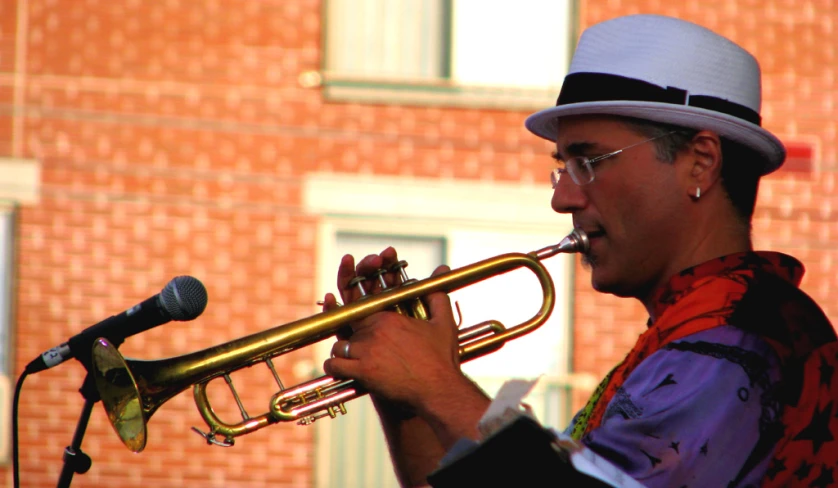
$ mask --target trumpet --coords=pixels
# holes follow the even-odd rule
[[[275,357],[308,346],[337,334],[347,325],[380,311],[393,310],[419,318],[428,318],[421,298],[436,292],[451,292],[518,268],[528,268],[537,277],[543,292],[542,305],[531,319],[509,328],[494,319],[460,329],[457,342],[461,361],[467,361],[498,350],[507,342],[537,329],[549,318],[555,303],[554,286],[549,273],[540,261],[561,253],[588,252],[588,238],[581,230],[575,230],[558,243],[533,252],[504,254],[421,280],[409,279],[403,269],[407,263],[402,261],[368,279],[378,279],[384,285],[383,272],[393,272],[399,279],[397,284],[343,306],[193,353],[160,360],[125,359],[113,344],[104,338],[97,339],[92,348],[92,373],[110,423],[126,447],[135,452],[141,452],[146,445],[148,420],[163,403],[192,386],[195,403],[209,430],[205,432],[193,427],[209,444],[232,446],[236,437],[248,434],[275,423],[292,421],[305,425],[324,417],[334,418],[346,413],[345,402],[366,394],[362,386],[353,380],[323,376],[289,388],[284,387],[272,362]],[[271,399],[268,412],[254,417],[247,415],[229,374],[257,363],[267,363],[280,389]],[[242,422],[224,423],[210,405],[206,390],[208,382],[221,377],[227,382],[242,414]]]

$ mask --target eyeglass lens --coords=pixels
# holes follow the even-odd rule
[[[593,181],[594,175],[592,165],[586,164],[589,158],[581,157],[574,157],[565,161],[565,169],[555,168],[551,171],[551,185],[554,190],[557,185],[563,173],[568,173],[576,185],[584,185]]]

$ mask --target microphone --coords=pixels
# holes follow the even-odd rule
[[[51,348],[29,363],[26,368],[28,375],[53,367],[75,357],[87,367],[90,363],[90,357],[93,342],[102,337],[107,338],[115,347],[119,345],[128,337],[173,320],[180,321],[188,321],[197,318],[205,309],[208,299],[205,287],[198,279],[190,276],[180,276],[171,280],[159,294],[155,295],[119,314],[110,317],[86,329],[59,346]]]

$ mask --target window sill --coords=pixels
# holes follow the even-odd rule
[[[37,160],[4,157],[0,157],[0,200],[12,201],[21,204],[37,204],[40,199],[41,173],[41,163]]]
[[[344,101],[377,104],[388,104],[477,108],[509,110],[537,110],[554,105],[559,88],[539,88],[508,86],[470,86],[458,85],[446,80],[412,83],[384,82],[332,77],[323,80],[318,76],[316,85],[322,86],[324,97],[330,101]]]

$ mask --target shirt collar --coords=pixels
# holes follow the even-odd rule
[[[675,302],[699,280],[706,277],[723,275],[730,272],[745,270],[761,270],[778,276],[799,287],[804,273],[804,268],[801,262],[791,256],[776,252],[766,251],[750,251],[732,254],[713,259],[686,269],[672,277],[668,282],[655,293],[653,303],[654,317],[661,317],[664,311]],[[647,325],[651,326],[653,322],[651,317]]]

